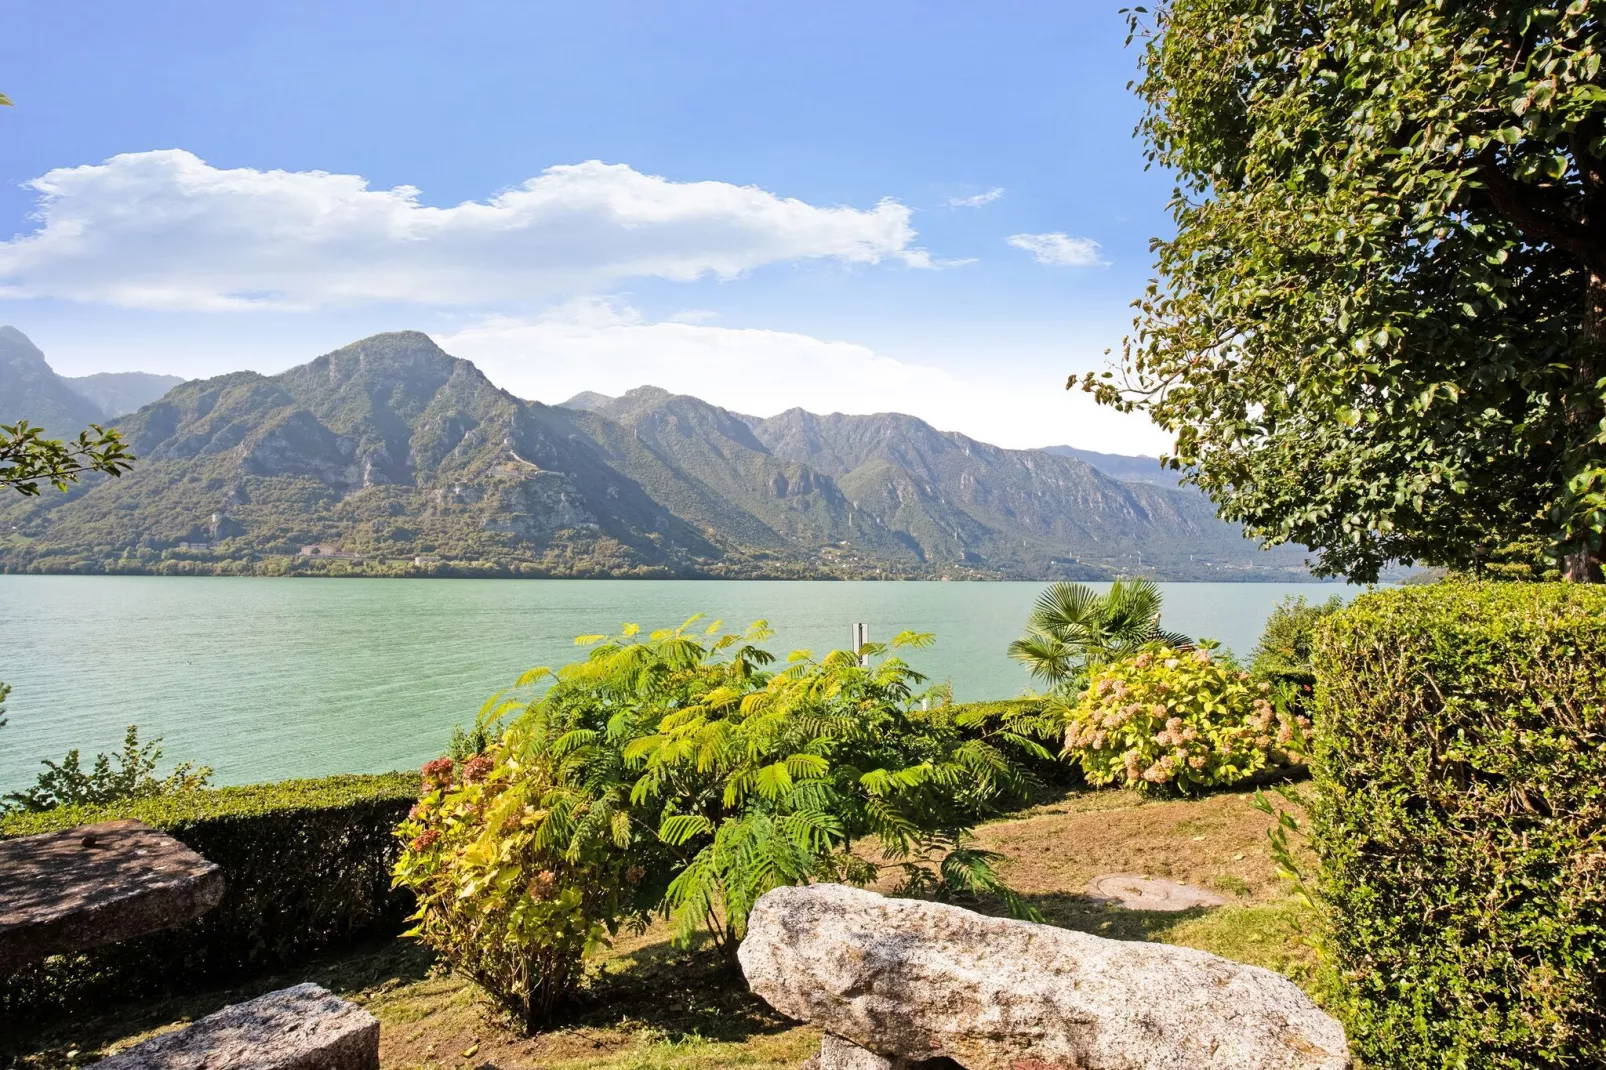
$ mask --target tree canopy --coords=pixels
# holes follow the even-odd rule
[[[1320,571],[1370,581],[1390,559],[1477,570],[1515,543],[1544,548],[1570,578],[1599,580],[1606,515],[1606,438],[1602,425],[1606,342],[1606,92],[1601,83],[1602,16],[1599,0],[1540,4],[1404,0],[1171,0],[1152,14],[1134,11],[1133,34],[1142,40],[1141,127],[1151,162],[1175,172],[1175,237],[1154,242],[1157,264],[1117,371],[1074,379],[1108,405],[1144,409],[1176,438],[1172,461],[1217,502],[1222,514],[1267,543],[1300,542],[1321,552]]]

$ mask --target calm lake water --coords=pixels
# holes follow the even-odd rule
[[[934,679],[950,682],[960,700],[1010,697],[1030,687],[1028,674],[1004,655],[1043,585],[1032,583],[661,581],[333,580],[0,575],[0,679],[12,685],[7,727],[0,731],[0,791],[31,784],[41,758],[58,758],[73,746],[91,754],[120,745],[124,725],[137,722],[146,737],[165,737],[164,770],[180,757],[214,766],[219,784],[412,767],[441,752],[453,723],[471,724],[482,702],[530,667],[573,661],[577,634],[615,631],[624,621],[665,628],[701,611],[736,628],[762,617],[777,631],[770,649],[826,651],[849,644],[852,622],[864,621],[877,641],[906,629],[935,632],[939,642],[909,659]],[[1272,607],[1290,593],[1318,599],[1355,590],[1336,584],[1163,584],[1167,627],[1220,640],[1241,655],[1250,652]]]

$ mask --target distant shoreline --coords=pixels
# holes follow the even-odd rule
[[[138,576],[157,578],[250,578],[333,580],[593,580],[629,581],[842,582],[1000,583],[1005,582],[1046,583],[1058,582],[1109,583],[1117,579],[1141,577],[1160,583],[1304,584],[1316,585],[1342,583],[1341,579],[1302,573],[1223,571],[1218,574],[1180,574],[1156,572],[1039,576],[1001,573],[927,574],[825,573],[792,574],[782,573],[723,574],[705,571],[671,572],[560,572],[464,566],[437,566],[429,570],[414,568],[384,572],[355,569],[228,569],[92,568],[38,569],[0,565],[0,576],[78,576],[83,577]]]

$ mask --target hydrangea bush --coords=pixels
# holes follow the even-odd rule
[[[1158,645],[1095,670],[1078,702],[1063,709],[1067,720],[1066,754],[1079,763],[1089,784],[1118,784],[1146,791],[1163,785],[1183,792],[1233,784],[1274,766],[1303,762],[1303,739],[1310,722],[1301,715],[1277,710],[1271,700],[1270,687],[1205,648],[1187,650]]]

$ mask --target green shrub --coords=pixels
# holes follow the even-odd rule
[[[617,930],[620,918],[631,910],[642,921],[658,895],[640,896],[644,872],[630,852],[634,840],[627,825],[615,825],[614,816],[629,819],[628,800],[573,761],[564,728],[549,718],[521,718],[483,752],[469,758],[458,770],[449,756],[425,765],[423,793],[396,834],[407,843],[394,869],[396,884],[414,892],[418,906],[409,935],[418,936],[487,991],[532,1030],[578,983],[584,955]]]
[[[617,638],[585,637],[591,656],[557,671],[534,670],[520,685],[551,681],[546,693],[516,713],[487,751],[456,770],[448,758],[426,767],[425,793],[400,832],[408,841],[396,878],[419,895],[418,932],[530,1026],[575,983],[584,951],[622,923],[666,912],[682,944],[707,931],[727,954],[735,951],[754,900],[771,888],[819,879],[867,883],[891,874],[904,894],[953,895],[989,891],[1025,911],[992,869],[994,856],[969,842],[972,825],[1003,799],[1027,794],[1033,781],[1011,756],[1024,753],[1051,759],[1037,738],[1053,738],[1058,723],[1034,708],[922,708],[921,677],[890,651],[927,640],[911,634],[854,653],[840,650],[817,661],[804,651],[772,672],[773,657],[755,644],[769,635],[761,624],[742,635],[718,635],[718,625],[699,636],[682,627],[641,638],[633,627]]]
[[[472,730],[465,730],[461,724],[454,724],[448,742],[446,753],[454,762],[462,763],[485,751],[491,743],[491,734],[486,725],[476,725]]]
[[[1341,596],[1335,595],[1321,603],[1310,603],[1301,595],[1284,599],[1274,609],[1250,658],[1250,672],[1271,684],[1271,699],[1278,708],[1306,718],[1314,716],[1316,674],[1312,663],[1316,632],[1322,621],[1343,609],[1345,602]]]
[[[181,761],[165,778],[158,780],[153,774],[163,753],[161,737],[141,745],[136,725],[129,725],[126,730],[123,748],[120,752],[97,754],[89,771],[83,768],[79,748],[71,749],[60,763],[44,759],[45,772],[40,773],[33,787],[21,793],[9,793],[0,800],[0,812],[11,809],[39,812],[67,806],[92,806],[199,790],[207,786],[213,770],[209,767]]]
[[[64,829],[104,820],[135,818],[171,834],[223,869],[227,889],[220,905],[190,924],[146,937],[29,966],[0,981],[0,1014],[75,1008],[126,997],[178,990],[212,979],[294,963],[310,953],[366,934],[399,931],[412,907],[411,897],[390,888],[390,869],[398,853],[393,831],[418,794],[418,774],[388,774],[380,776],[349,776],[197,791],[95,807],[70,807],[39,813],[12,814],[0,821],[0,836],[7,838]]]
[[[1606,589],[1573,585],[1444,583],[1367,595],[1323,626],[1318,638],[1319,712],[1314,740],[1312,841],[1321,862],[1315,879],[1336,996],[1359,1055],[1380,1068],[1562,1068],[1606,1065],[1606,710]]]
[[[949,704],[936,707],[939,715],[954,723],[963,738],[982,740],[999,725],[1011,720],[1043,716],[1062,721],[1062,715],[1048,713],[1049,700],[1044,698],[1017,698]],[[1021,802],[1034,802],[1044,789],[1063,789],[1082,785],[1084,781],[1079,769],[1056,749],[1043,757],[1029,750],[1016,749],[1011,754],[1011,759],[1036,783],[1026,786],[1032,797]],[[962,727],[972,722],[984,726],[976,730]]]
[[[1321,622],[1344,608],[1344,599],[1336,594],[1324,602],[1310,603],[1302,595],[1286,598],[1276,606],[1267,621],[1261,637],[1250,658],[1250,668],[1253,673],[1275,682],[1286,682],[1307,687],[1315,683],[1315,671],[1312,663],[1317,629]]]
[[[1096,785],[1115,783],[1145,791],[1163,785],[1181,791],[1229,785],[1248,779],[1270,767],[1298,762],[1306,722],[1292,714],[1274,709],[1267,696],[1271,688],[1205,648],[1186,650],[1158,645],[1095,670],[1084,693],[1074,705],[1062,707],[1066,722],[1065,753],[1079,763],[1089,783]]]

